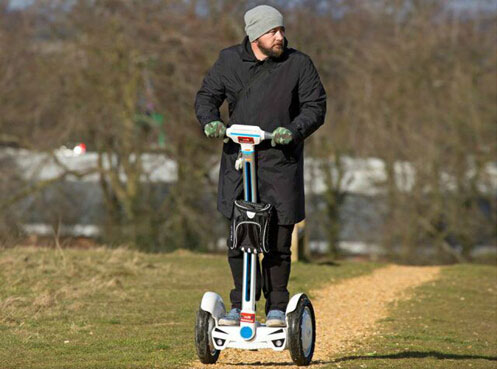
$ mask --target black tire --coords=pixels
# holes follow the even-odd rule
[[[205,364],[215,364],[220,354],[220,350],[215,350],[211,337],[211,332],[215,325],[215,321],[209,313],[201,309],[199,309],[196,316],[195,335],[195,342],[197,354],[201,362]]]
[[[288,314],[288,344],[291,357],[295,364],[299,366],[305,366],[309,365],[312,359],[314,351],[316,335],[316,327],[314,310],[310,300],[303,294],[300,299],[295,310],[291,313]]]

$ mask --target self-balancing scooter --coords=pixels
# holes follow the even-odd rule
[[[228,348],[249,349],[247,350],[270,349],[277,351],[288,349],[295,364],[303,366],[311,362],[315,344],[315,319],[313,307],[307,296],[303,293],[299,293],[291,297],[286,309],[286,327],[269,327],[255,320],[256,306],[256,272],[257,254],[244,251],[243,268],[242,303],[240,326],[218,326],[218,320],[226,314],[226,309],[222,298],[214,292],[205,292],[196,316],[195,339],[197,354],[202,363],[211,364],[216,362],[221,350]],[[241,145],[245,201],[256,203],[257,186],[255,162],[255,147],[263,140],[272,138],[271,133],[266,132],[255,126],[233,125],[227,129],[226,135],[236,143]]]

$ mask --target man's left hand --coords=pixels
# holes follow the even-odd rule
[[[286,128],[282,127],[278,127],[273,131],[272,136],[271,146],[275,147],[277,143],[278,144],[281,145],[285,145],[289,144],[292,140],[293,139],[292,134],[292,132]]]

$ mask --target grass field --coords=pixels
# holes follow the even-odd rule
[[[437,281],[417,288],[416,293],[409,301],[403,302],[392,308],[390,316],[380,322],[380,333],[369,341],[358,346],[354,354],[341,356],[333,359],[334,364],[326,367],[333,368],[358,368],[381,369],[394,368],[398,369],[413,368],[496,368],[497,329],[496,324],[496,267],[473,265],[455,265],[443,269],[441,278]]]
[[[0,260],[0,368],[169,368],[185,364],[194,359],[193,332],[195,314],[204,290],[218,290],[227,303],[231,284],[231,276],[225,257],[181,252],[170,254],[153,255],[123,250],[94,249],[90,250],[67,249],[62,252],[50,249],[16,248],[1,252]],[[298,264],[294,265],[291,280],[291,291],[308,290],[328,281],[351,277],[370,272],[376,265],[347,263],[337,266]]]
[[[227,303],[232,278],[225,257],[181,252],[169,254],[145,254],[122,249],[112,250],[102,248],[89,250],[67,249],[63,251],[39,248],[12,248],[0,252],[0,368],[162,368],[185,367],[196,357],[193,342],[193,327],[195,314],[204,290],[214,290],[220,293]],[[441,281],[418,288],[414,299],[392,307],[392,315],[380,323],[381,334],[359,345],[353,353],[332,358],[326,367],[359,368],[496,368],[496,267],[463,265],[444,268]],[[300,291],[308,292],[326,284],[369,273],[381,264],[342,262],[336,265],[294,263],[290,285],[291,294]]]

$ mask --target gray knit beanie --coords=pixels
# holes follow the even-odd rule
[[[244,14],[245,26],[245,30],[251,42],[259,38],[259,37],[275,27],[284,27],[283,15],[276,9],[267,5],[260,5],[249,10]]]

